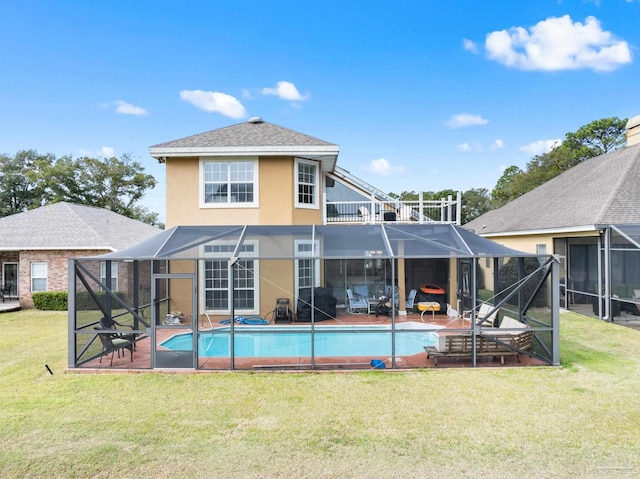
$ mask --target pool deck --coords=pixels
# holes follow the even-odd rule
[[[90,371],[98,371],[143,372],[150,371],[151,357],[151,342],[148,336],[136,342],[136,348],[131,362],[129,352],[125,350],[118,358],[117,353],[113,359],[113,367],[109,367],[110,355],[103,356],[101,365],[98,358],[71,370],[75,372]],[[256,371],[307,370],[311,369],[310,357],[279,358],[235,358],[234,369]],[[382,359],[387,369],[393,368],[391,358],[351,357],[315,358],[314,366],[316,370],[371,370],[371,359]],[[396,325],[409,322],[415,322],[430,326],[440,326],[439,334],[446,334],[446,330],[468,329],[470,323],[459,318],[451,318],[443,314],[425,314],[422,321],[420,314],[408,312],[407,316],[396,316]],[[376,316],[372,314],[348,314],[340,310],[336,319],[326,320],[316,323],[318,326],[333,325],[391,325],[390,316]],[[199,359],[199,370],[187,369],[152,370],[154,371],[191,373],[196,372],[227,371],[231,368],[230,358],[203,357]],[[514,357],[506,358],[503,366],[498,358],[477,358],[477,367],[520,367],[545,365],[545,363],[525,355],[520,355],[520,362]],[[433,360],[426,357],[426,351],[409,356],[397,356],[394,370],[407,370],[416,368],[435,367]],[[472,367],[471,359],[462,359],[439,360],[437,368]],[[156,331],[158,344],[176,333],[192,331],[178,328],[163,328]],[[209,328],[210,324],[206,321],[199,325],[201,330]],[[293,325],[309,325],[309,322],[292,322]],[[268,328],[275,325],[271,324],[263,326],[255,326],[251,328]]]

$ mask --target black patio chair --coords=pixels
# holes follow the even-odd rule
[[[104,316],[100,320],[100,330],[112,330],[119,331],[119,328],[129,328],[133,331],[134,327],[130,325],[124,325],[118,322],[112,318]],[[135,349],[135,342],[137,335],[132,333],[125,333],[120,332],[116,333],[110,333],[112,336],[121,338],[130,341]]]
[[[126,349],[130,351],[131,363],[133,360],[134,342],[117,335],[109,333],[97,333],[98,337],[99,337],[103,347],[102,353],[100,357],[100,364],[102,361],[102,357],[110,352],[111,354],[110,366],[113,366],[113,357],[115,352]]]
[[[2,301],[5,302],[5,298],[10,298],[12,288],[12,284],[4,284],[0,289],[0,296],[2,296]]]

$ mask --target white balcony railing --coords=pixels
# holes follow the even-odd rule
[[[373,197],[369,200],[357,201],[327,201],[325,209],[326,215],[326,224],[344,224],[348,223],[357,224],[367,223],[371,224],[392,222],[399,223],[409,223],[413,222],[426,223],[460,224],[461,196],[459,192],[456,198],[450,197],[439,200],[424,200],[421,193],[419,201],[395,201],[381,200]]]

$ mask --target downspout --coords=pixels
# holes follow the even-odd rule
[[[327,194],[326,179],[326,175],[322,175],[322,186],[321,190],[322,198],[321,204],[322,212],[322,224],[325,225],[327,224],[327,211],[326,198]]]

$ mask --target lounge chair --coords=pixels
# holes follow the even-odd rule
[[[502,365],[506,356],[516,356],[519,363],[521,354],[533,348],[534,332],[529,330],[528,325],[505,315],[499,328],[476,335],[476,357],[500,357]],[[439,336],[439,342],[434,346],[425,346],[427,357],[432,359],[437,367],[439,358],[445,357],[462,358],[471,358],[473,354],[473,336],[468,333],[463,334],[452,334]]]
[[[348,302],[347,307],[347,312],[352,314],[362,312],[358,311],[363,309],[368,312],[369,307],[367,299],[361,296],[356,296],[351,289],[346,289],[347,298]]]
[[[415,300],[417,293],[417,289],[412,289],[409,293],[408,297],[405,301],[405,310],[411,310],[414,308]]]
[[[477,308],[476,317],[476,321],[484,327],[493,327],[497,316],[498,310],[495,306],[487,303],[481,303]],[[465,320],[470,321],[473,316],[473,311],[464,311],[462,318]]]
[[[97,333],[98,337],[99,337],[103,347],[102,354],[100,357],[100,364],[102,361],[102,356],[111,352],[110,366],[112,366],[114,353],[123,349],[126,349],[130,351],[131,361],[133,361],[134,342],[119,336],[109,333]]]

